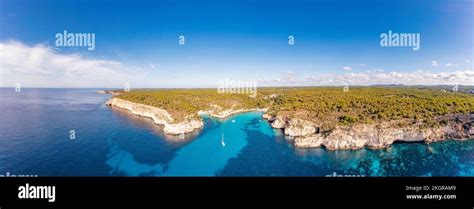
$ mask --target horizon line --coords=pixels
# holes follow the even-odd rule
[[[453,86],[456,84],[418,84],[414,85],[410,84],[374,84],[370,85],[348,85],[354,87],[400,87],[404,86],[409,87],[428,87]],[[33,87],[21,87],[21,89],[93,89],[106,90],[110,90],[125,89],[122,87]],[[340,85],[291,85],[269,86],[258,86],[255,88],[294,88],[317,87],[342,87],[346,85],[344,84]],[[216,86],[199,86],[193,87],[178,86],[174,87],[145,87],[131,88],[131,90],[136,89],[210,89],[219,88]],[[0,86],[1,89],[15,89],[15,86]],[[469,85],[459,84],[456,86],[463,87],[474,87],[474,85]]]

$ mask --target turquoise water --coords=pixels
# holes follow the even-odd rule
[[[462,141],[449,141],[429,144],[419,143],[398,143],[387,149],[372,150],[368,149],[329,151],[322,148],[310,149],[296,149],[280,130],[273,129],[266,121],[261,119],[262,112],[243,113],[223,120],[205,117],[203,129],[181,139],[164,135],[160,126],[153,124],[150,119],[132,115],[122,110],[105,106],[104,102],[111,96],[95,93],[95,89],[24,89],[18,94],[12,89],[0,89],[1,100],[0,135],[0,175],[11,174],[50,176],[248,176],[326,176],[330,175],[371,176],[474,176],[474,140]],[[70,139],[70,130],[75,130],[75,139]]]

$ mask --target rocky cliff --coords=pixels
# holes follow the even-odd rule
[[[177,135],[182,134],[189,133],[199,128],[203,127],[203,121],[199,119],[194,119],[191,117],[186,118],[183,122],[176,123],[173,118],[166,110],[151,106],[135,103],[119,98],[113,97],[106,102],[107,105],[117,107],[128,110],[133,114],[141,116],[150,118],[157,124],[164,125],[164,132],[167,134]],[[216,107],[211,110],[203,111],[198,112],[199,115],[206,114],[214,117],[223,119],[232,115],[245,112],[256,111],[265,111],[268,109],[223,109],[219,107]]]
[[[175,123],[171,115],[165,110],[156,107],[135,103],[125,100],[118,98],[114,97],[109,99],[106,104],[110,106],[114,106],[120,108],[128,110],[132,113],[141,116],[151,118],[155,123],[160,125],[164,125],[164,132],[167,134],[177,135],[191,132],[204,126],[202,120],[192,119],[187,119],[183,122]]]
[[[279,116],[273,117],[266,115],[262,118],[268,119],[271,123],[272,127],[284,129],[284,134],[294,138],[294,146],[301,148],[313,148],[323,146],[330,150],[347,149],[359,149],[364,147],[375,148],[381,148],[389,146],[396,141],[418,141],[427,143],[449,139],[453,139],[462,140],[474,137],[474,114],[459,116],[450,121],[444,126],[433,128],[424,128],[418,125],[413,125],[401,128],[396,128],[392,125],[388,123],[376,124],[359,124],[351,126],[337,126],[331,131],[320,133],[318,125],[312,122],[299,119],[289,118],[284,118]]]

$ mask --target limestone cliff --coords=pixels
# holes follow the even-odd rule
[[[192,119],[187,119],[183,122],[175,123],[171,115],[165,110],[152,106],[135,103],[125,100],[118,98],[114,97],[109,99],[106,104],[110,106],[114,106],[120,108],[128,110],[132,113],[141,116],[151,118],[155,123],[160,125],[164,125],[164,129],[163,129],[166,134],[178,135],[179,134],[189,133],[204,126],[202,120]]]
[[[396,141],[418,141],[427,143],[449,139],[453,139],[462,140],[474,137],[474,114],[455,117],[455,120],[449,121],[447,125],[435,128],[424,128],[418,125],[413,125],[401,128],[396,128],[392,125],[388,123],[376,124],[359,124],[351,126],[338,126],[329,132],[319,133],[319,129],[318,125],[311,122],[293,118],[284,118],[279,116],[271,117],[266,116],[271,123],[272,127],[284,129],[284,134],[294,138],[294,146],[301,148],[313,148],[323,146],[330,150],[347,149],[358,149],[366,147],[373,148],[381,148],[389,146]]]
[[[184,121],[179,123],[175,122],[172,116],[166,110],[151,106],[131,102],[127,100],[122,99],[115,97],[113,97],[105,103],[110,106],[113,106],[128,110],[133,114],[150,118],[157,124],[164,125],[164,132],[167,134],[177,135],[185,133],[189,133],[204,126],[202,119],[193,119],[193,117],[187,117]],[[223,109],[219,107],[214,105],[211,110],[203,111],[198,112],[199,115],[205,114],[209,115],[213,117],[221,118],[225,118],[232,115],[244,112],[257,111],[267,111],[267,109]]]

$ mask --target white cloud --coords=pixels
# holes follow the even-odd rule
[[[452,63],[448,63],[447,62],[446,67],[457,66],[459,65],[457,64]]]
[[[341,68],[346,71],[350,71],[353,69],[349,66],[345,66]]]
[[[438,62],[433,60],[432,62],[432,66],[436,67],[440,66]]]
[[[282,80],[288,83],[289,84],[293,83],[298,81],[298,74],[294,71],[286,71],[283,76],[284,77],[280,80]]]
[[[90,87],[121,88],[126,83],[130,83],[131,87],[159,87],[159,79],[165,79],[160,82],[175,82],[164,76],[153,76],[150,71],[132,67],[120,62],[112,60],[88,58],[77,54],[62,54],[58,51],[44,45],[29,46],[18,42],[0,42],[0,86],[11,87],[20,82],[23,87]],[[418,70],[414,72],[385,72],[381,69],[357,73],[351,72],[352,68],[346,65],[343,69],[349,71],[343,74],[339,73],[325,73],[314,75],[300,75],[294,71],[281,72],[281,76],[271,79],[263,79],[259,81],[264,85],[341,85],[347,83],[353,85],[394,84],[420,85],[449,84],[461,84],[470,85],[474,84],[474,69],[469,69],[445,72],[433,72]],[[151,69],[161,67],[157,64],[148,64]],[[438,62],[432,61],[438,66]]]
[[[275,84],[281,86],[296,86],[300,85],[300,79],[298,74],[294,71],[281,71],[279,76],[275,77],[262,77],[257,80],[258,83],[264,85],[273,85]]]
[[[364,85],[387,84],[423,85],[450,85],[455,84],[470,85],[474,84],[474,70],[468,70],[448,72],[432,72],[420,70],[412,72],[396,72],[394,71],[385,73],[382,71],[373,71],[361,73],[355,73],[353,72],[344,74],[330,73],[326,73],[314,75],[306,75],[303,80],[292,81],[294,83],[298,83],[298,85],[315,86],[351,84],[352,85]],[[273,80],[268,82],[263,82],[264,85],[280,85],[283,83]]]
[[[2,79],[0,85],[6,87],[11,87],[18,83],[25,87],[123,87],[124,83],[128,82],[133,89],[134,84],[146,85],[146,82],[150,76],[144,70],[128,66],[120,62],[111,60],[87,58],[78,54],[61,54],[56,50],[41,44],[29,46],[19,42],[12,41],[0,43],[1,75]]]
[[[160,66],[161,65],[156,65],[152,63],[149,64],[149,65],[151,69],[155,70],[159,68]]]
[[[371,70],[365,71],[368,73],[380,73],[385,71],[382,69],[373,69],[375,70]]]

